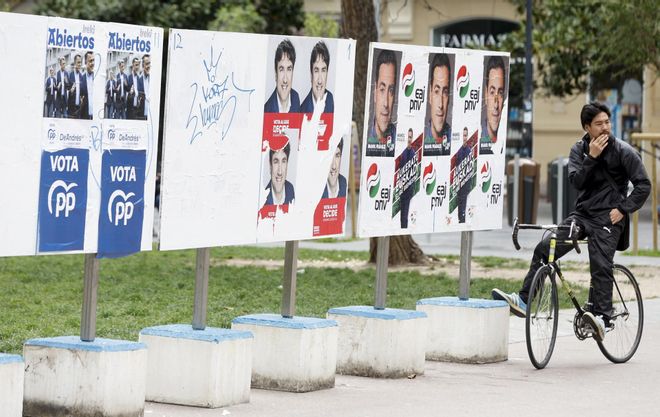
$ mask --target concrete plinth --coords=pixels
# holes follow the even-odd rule
[[[341,374],[375,377],[396,378],[423,374],[424,370],[427,321],[425,313],[412,310],[388,309],[377,310],[370,306],[350,306],[330,309],[327,314],[328,318],[335,320],[339,323],[339,334],[337,372]]]
[[[232,322],[232,329],[250,331],[254,336],[252,376],[252,387],[257,388],[297,392],[305,392],[334,387],[337,352],[337,323],[333,320],[305,317],[284,318],[274,314],[255,314],[235,318]]]
[[[135,342],[97,338],[94,342],[82,342],[78,336],[63,336],[59,337],[28,340],[24,346],[25,373],[24,400],[24,414],[33,417],[85,417],[94,416],[115,417],[142,417],[144,409],[147,351],[145,344]]]
[[[21,355],[13,355],[0,353],[0,408],[2,416],[11,417],[21,417],[23,408],[24,374],[24,363]]]
[[[429,326],[426,354],[427,360],[434,360],[467,363],[489,363],[508,360],[509,307],[506,302],[498,300],[488,300],[478,299],[460,300],[455,297],[439,297],[419,300],[416,309],[428,314]]]
[[[158,326],[143,329],[140,333],[139,340],[147,345],[149,353],[147,371],[146,400],[151,401],[214,408],[249,402],[252,361],[252,347],[253,337],[250,332],[216,328],[207,328],[203,330],[193,330],[192,326],[179,324]]]

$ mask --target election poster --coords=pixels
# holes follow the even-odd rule
[[[355,41],[347,40],[183,30],[171,30],[162,167],[160,248],[165,250],[305,239],[344,234],[345,221],[351,117]]]
[[[501,228],[506,138],[509,61],[508,53],[375,43],[371,45],[366,96],[363,157],[358,219],[358,232],[361,237]]]
[[[154,65],[159,68],[162,57],[162,29],[78,20],[0,13],[0,53],[11,62],[29,62],[37,65],[7,67],[6,77],[13,81],[6,84],[6,94],[0,95],[0,121],[4,126],[0,141],[10,163],[0,166],[2,185],[12,196],[12,204],[0,207],[0,216],[14,221],[2,222],[0,229],[12,244],[0,244],[0,256],[27,255],[53,253],[96,253],[100,256],[118,256],[151,249],[157,144],[158,112],[149,119],[140,117],[135,124],[114,123],[110,107],[116,97],[110,74],[114,68],[110,56],[117,51],[130,52],[132,56],[149,54]],[[133,90],[143,103],[158,106],[160,99],[160,78],[158,70],[149,88],[149,63],[141,59]],[[137,159],[116,151],[111,159],[104,155],[120,149],[130,149],[141,154]],[[112,227],[105,227],[102,220],[111,216]],[[123,182],[132,183],[125,192]]]

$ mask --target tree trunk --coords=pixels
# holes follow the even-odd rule
[[[423,252],[419,246],[410,235],[390,236],[390,243],[388,261],[388,265],[392,266],[408,264],[426,264],[430,262],[430,260]],[[370,238],[370,257],[369,262],[374,263],[376,262],[377,247],[377,238]]]
[[[377,41],[378,37],[376,25],[374,5],[372,0],[341,0],[342,22],[342,36],[356,40],[355,70],[353,102],[353,117],[357,125],[358,137],[362,145],[362,135],[364,123],[365,96],[367,77],[369,49],[369,43]]]
[[[356,39],[356,47],[353,107],[353,117],[356,123],[358,131],[358,137],[362,146],[364,123],[365,96],[367,88],[367,77],[369,50],[369,43],[378,41],[378,35],[374,5],[372,0],[341,0],[342,22],[342,36]],[[404,236],[394,236],[390,237],[389,265],[397,265],[409,263],[423,264],[429,260],[410,235]],[[370,241],[370,262],[375,262],[377,242],[374,237]]]

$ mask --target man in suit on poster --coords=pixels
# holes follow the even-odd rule
[[[293,81],[293,75],[296,57],[295,49],[290,40],[286,39],[281,41],[276,50],[274,62],[275,66],[276,84],[276,88],[264,105],[264,113],[296,113],[301,111],[299,95],[292,87]]]
[[[323,41],[319,41],[312,50],[310,61],[311,83],[310,91],[301,104],[301,111],[304,113],[313,113],[315,107],[322,99],[325,103],[323,113],[334,113],[334,102],[332,93],[327,88],[327,82],[330,60],[329,50]]]
[[[70,87],[69,82],[69,75],[65,68],[66,68],[66,61],[64,57],[59,58],[60,69],[56,75],[57,90],[56,101],[56,117],[61,118],[67,118],[67,109],[68,91]]]
[[[45,91],[46,95],[44,113],[44,117],[54,117],[55,113],[55,105],[57,89],[57,84],[54,71],[54,68],[50,67],[49,70],[49,75],[46,80],[45,85]]]
[[[271,179],[266,187],[269,191],[266,200],[265,205],[287,205],[294,202],[295,198],[295,192],[292,184],[286,180],[291,146],[288,142],[284,148],[276,151],[271,150],[269,151]]]
[[[127,105],[128,83],[128,76],[124,73],[125,65],[125,60],[118,61],[118,66],[119,70],[116,78],[115,89],[116,87],[117,96],[116,111],[115,109],[117,119],[127,119]]]

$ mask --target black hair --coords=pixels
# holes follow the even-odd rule
[[[408,131],[408,133],[413,133],[413,129],[411,128],[409,128]]]
[[[273,156],[276,152],[281,150],[284,152],[288,160],[290,153],[290,143],[287,143],[282,149],[278,150],[274,150],[271,148],[269,152],[269,161],[272,166],[272,160]]]
[[[394,65],[394,69],[395,77],[396,79],[397,69],[397,64],[395,55],[393,51],[389,50],[381,50],[376,61],[376,77],[378,77],[378,73],[381,65],[390,64]]]
[[[602,112],[606,113],[608,117],[611,117],[611,113],[609,108],[605,104],[599,103],[594,101],[583,106],[580,115],[581,126],[584,128],[586,125],[590,125],[595,117]]]
[[[490,71],[494,69],[501,69],[504,76],[504,87],[505,95],[508,90],[508,84],[506,74],[506,68],[504,60],[501,56],[490,56],[486,67],[485,78],[485,88],[487,88],[489,80]],[[486,89],[484,89],[484,94],[486,94]]]
[[[320,42],[316,43],[312,50],[310,58],[310,72],[314,71],[313,70],[313,65],[320,56],[329,68],[330,62],[330,57],[328,49],[326,45],[323,41],[318,41]]]
[[[296,58],[295,49],[293,45],[290,40],[284,39],[278,44],[275,55],[274,64],[275,71],[277,72],[277,64],[282,58],[286,54],[291,61],[294,67]]]
[[[343,142],[343,137],[342,137],[339,142],[337,146],[337,147],[340,151],[340,153],[343,153],[343,146],[344,140]]]
[[[87,63],[88,57],[90,55],[94,56],[92,51],[87,51],[84,56],[85,56],[85,63]]]
[[[449,87],[451,90],[451,67],[449,59],[447,54],[435,54],[435,55],[431,63],[429,75],[429,86],[431,86],[433,81],[434,72],[435,68],[442,67],[447,67],[448,72],[449,76]]]
[[[142,59],[143,62],[145,58],[150,58],[150,54],[144,54],[141,59]]]

